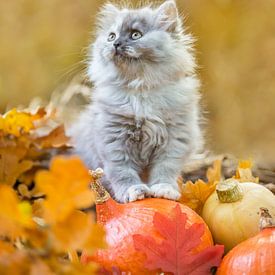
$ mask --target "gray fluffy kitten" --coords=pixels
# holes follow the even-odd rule
[[[102,167],[105,173],[103,183],[118,202],[128,202],[150,196],[177,200],[180,195],[176,181],[184,164],[201,145],[201,134],[199,124],[199,82],[194,73],[195,62],[192,52],[192,37],[184,33],[183,27],[174,1],[168,0],[157,8],[145,7],[138,9],[120,9],[112,4],[104,5],[98,17],[97,36],[95,43],[91,46],[91,59],[89,63],[89,76],[95,86],[92,96],[92,102],[80,117],[70,131],[77,151],[91,169]],[[140,177],[141,172],[150,169],[148,182],[143,182]]]

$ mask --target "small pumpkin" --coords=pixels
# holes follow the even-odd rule
[[[215,242],[225,245],[225,251],[227,252],[241,242],[255,235],[259,232],[258,224],[259,218],[259,207],[269,208],[271,215],[275,215],[275,198],[272,192],[263,186],[259,184],[251,182],[245,182],[241,183],[237,180],[232,178],[219,183],[216,187],[216,192],[212,193],[210,197],[207,200],[203,208],[202,215],[203,218],[208,225],[213,236]]]
[[[146,256],[140,247],[138,250],[134,240],[150,240],[152,242],[160,243],[163,239],[159,232],[155,228],[153,222],[156,213],[169,219],[175,208],[180,209],[181,213],[186,214],[186,228],[190,228],[194,225],[202,227],[201,235],[200,239],[192,251],[192,255],[200,252],[213,246],[213,242],[211,234],[207,226],[201,217],[188,207],[177,202],[165,199],[151,198],[124,204],[120,204],[114,201],[100,183],[99,180],[95,180],[91,185],[97,195],[96,204],[97,218],[97,222],[103,225],[106,231],[106,240],[109,248],[102,250],[98,250],[94,255],[89,255],[84,251],[81,258],[82,263],[87,263],[91,261],[97,262],[107,271],[117,270],[129,272],[132,274],[152,274],[145,267]],[[213,258],[215,253],[217,259],[216,264],[220,262],[224,249],[222,245],[214,252],[210,252]],[[97,169],[97,173],[93,173],[93,177],[97,179],[101,176],[101,172]],[[170,250],[165,253],[173,255]],[[169,227],[164,227],[167,232]],[[144,246],[148,245],[145,241]],[[185,273],[176,273],[179,274],[187,274]],[[208,257],[207,261],[211,260]]]
[[[246,240],[235,247],[225,256],[223,260],[221,265],[218,270],[217,275],[224,275],[229,274],[240,275],[244,274],[248,275],[263,274],[275,274],[275,225],[272,221],[267,209],[263,208],[262,207],[261,212],[262,217],[261,218],[262,230],[255,236]]]

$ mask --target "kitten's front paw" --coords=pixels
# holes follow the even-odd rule
[[[161,183],[159,184],[155,184],[151,186],[151,193],[153,197],[164,198],[172,200],[178,200],[180,197],[180,193],[178,189],[173,185],[169,184]]]
[[[148,186],[144,184],[138,184],[130,186],[122,196],[122,198],[120,201],[120,202],[125,203],[134,201],[143,199],[146,197],[150,197],[151,192]]]

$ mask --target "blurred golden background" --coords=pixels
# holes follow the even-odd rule
[[[208,146],[219,153],[232,153],[239,157],[252,157],[268,161],[275,162],[275,21],[274,16],[275,0],[266,0],[262,1],[254,0],[177,0],[179,7],[186,18],[185,24],[197,38],[197,56],[200,67],[199,71],[203,84],[202,91],[204,107],[208,121]],[[23,104],[27,105],[31,99],[38,96],[48,100],[54,90],[70,80],[73,76],[84,69],[85,49],[89,43],[95,14],[100,6],[105,1],[81,0],[14,0],[0,2],[0,110]]]

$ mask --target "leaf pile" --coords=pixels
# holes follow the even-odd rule
[[[50,170],[43,170],[37,173],[35,180],[39,191],[45,194],[46,198],[37,200],[33,203],[26,201],[20,201],[14,190],[8,185],[4,184],[0,185],[0,199],[1,203],[0,214],[0,274],[18,274],[13,271],[24,270],[24,274],[31,274],[37,269],[46,271],[41,274],[83,274],[81,273],[93,274],[96,270],[96,265],[92,264],[83,266],[79,263],[77,252],[84,249],[93,253],[96,248],[105,248],[104,236],[104,232],[100,225],[95,224],[94,218],[91,213],[85,213],[77,209],[90,207],[94,201],[94,195],[89,188],[89,184],[92,180],[84,164],[77,157],[71,158],[56,157],[52,162]],[[20,268],[16,270],[16,265]]]
[[[14,109],[4,115],[0,115],[0,199],[1,203],[0,212],[0,274],[95,274],[97,266],[92,263],[84,266],[79,261],[78,252],[84,249],[92,253],[96,248],[105,248],[104,233],[103,228],[95,223],[94,213],[81,211],[81,209],[91,207],[94,203],[94,195],[88,186],[92,179],[88,170],[79,158],[73,157],[68,158],[59,156],[54,157],[49,168],[49,159],[58,154],[64,153],[70,149],[69,140],[65,134],[64,127],[56,118],[54,112],[49,112],[44,109],[40,108],[34,112],[19,111]]]
[[[63,152],[69,148],[69,139],[66,137],[64,127],[56,118],[54,111],[47,111],[43,108],[40,108],[33,113],[12,109],[4,115],[0,115],[0,183],[4,183],[13,186],[17,180],[17,185],[24,184],[28,187],[31,183],[34,175],[37,170],[48,166],[49,160],[52,156]],[[26,187],[22,187],[18,190],[26,190]]]
[[[13,109],[0,117],[0,274],[30,274],[34,275],[67,274],[98,274],[98,267],[94,262],[84,265],[79,262],[79,255],[83,249],[92,255],[96,249],[105,247],[105,234],[103,228],[95,222],[94,213],[88,210],[95,204],[95,197],[89,186],[90,182],[94,180],[85,166],[79,158],[60,156],[70,151],[70,142],[65,133],[64,125],[59,121],[54,110],[43,108],[21,111]],[[144,253],[146,257],[146,268],[151,271],[179,274],[204,274],[209,272],[211,267],[219,265],[223,252],[223,246],[212,246],[194,255],[194,248],[201,243],[200,237],[204,234],[204,228],[202,224],[195,224],[186,229],[186,214],[182,213],[178,206],[171,212],[171,220],[159,213],[155,214],[153,222],[155,228],[164,239],[161,243],[157,243],[152,237],[138,234],[133,236],[136,250]],[[200,179],[194,183],[189,181],[184,184],[181,178],[178,182],[182,195],[180,201],[200,213],[204,203],[209,196],[215,189],[217,183],[221,178],[221,161],[215,161],[213,167],[207,170],[207,183]],[[251,162],[241,161],[235,177],[242,181],[258,181],[251,173]],[[118,270],[113,272],[120,274]]]

